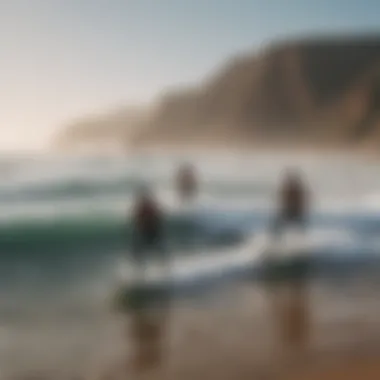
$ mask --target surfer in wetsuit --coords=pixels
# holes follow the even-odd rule
[[[153,298],[149,289],[146,294],[144,288],[137,286],[132,294],[130,294],[130,309],[132,318],[128,321],[131,333],[133,354],[131,358],[132,360],[132,368],[138,372],[158,367],[161,363],[165,350],[166,324],[167,325],[167,304],[162,296],[156,289],[153,293]],[[144,272],[149,261],[153,259],[165,264],[165,269],[168,270],[168,258],[164,245],[163,212],[154,197],[151,191],[145,187],[140,189],[134,207],[132,217],[132,226],[133,230],[132,241],[132,257],[137,265],[140,277],[138,280],[147,280],[144,277]],[[156,301],[160,299],[160,313],[155,313],[156,309],[148,307],[152,300]]]
[[[197,181],[194,169],[190,164],[183,164],[179,169],[177,177],[177,188],[178,194],[181,200],[185,202],[190,201],[195,198],[198,188]]]
[[[161,260],[165,259],[163,241],[163,214],[161,209],[148,189],[142,188],[138,197],[132,214],[133,222],[132,249],[133,260],[143,271],[150,257]]]
[[[310,329],[309,322],[309,301],[307,281],[309,276],[309,256],[297,253],[282,259],[278,258],[270,265],[271,269],[269,273],[269,285],[273,292],[274,312],[276,318],[279,324],[279,333],[283,343],[297,349],[303,350],[307,343]],[[293,226],[304,232],[307,222],[307,216],[309,205],[308,193],[299,173],[293,170],[291,170],[286,173],[280,192],[279,207],[279,211],[273,226],[273,232],[276,239],[281,236],[285,228]]]
[[[301,230],[305,229],[307,221],[308,204],[307,191],[299,173],[294,170],[290,170],[286,175],[282,186],[280,190],[280,197],[279,201],[280,205],[280,209],[273,226],[273,232],[275,237],[279,237],[287,226],[293,226]]]

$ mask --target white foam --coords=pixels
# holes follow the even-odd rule
[[[283,256],[309,252],[316,248],[331,247],[340,247],[349,245],[356,241],[355,237],[348,231],[341,229],[311,229],[307,235],[300,235],[291,231],[285,235],[279,244],[275,243],[267,233],[263,231],[252,236],[245,242],[233,248],[227,248],[223,250],[219,250],[217,255],[212,253],[199,251],[192,255],[182,256],[180,252],[173,256],[170,263],[170,273],[167,268],[152,263],[149,265],[145,274],[148,281],[159,281],[168,277],[174,279],[182,280],[196,276],[200,276],[219,271],[230,271],[237,267],[241,267],[245,265],[252,265],[263,257],[267,252],[275,252],[276,255]],[[117,275],[118,281],[127,282],[134,279],[134,267],[132,263],[123,260],[123,262],[116,265]]]

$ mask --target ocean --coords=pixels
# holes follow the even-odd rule
[[[148,153],[123,157],[97,156],[7,156],[0,159],[0,380],[16,374],[37,371],[61,371],[69,376],[86,371],[93,363],[117,350],[114,338],[117,334],[118,316],[111,310],[110,299],[121,277],[133,269],[129,262],[130,207],[140,183],[150,183],[166,212],[168,249],[177,266],[186,272],[186,267],[230,265],[248,254],[254,259],[258,251],[250,248],[256,241],[264,241],[275,207],[276,188],[286,167],[301,168],[312,192],[311,224],[307,236],[311,254],[323,270],[359,267],[357,263],[377,263],[380,250],[380,165],[375,159],[342,155],[319,156],[272,154],[235,154],[198,152],[193,154]],[[198,199],[190,206],[184,207],[178,203],[172,180],[177,167],[183,160],[192,162],[198,171],[201,185]]]

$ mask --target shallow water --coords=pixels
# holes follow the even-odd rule
[[[185,275],[191,270],[230,268],[255,258],[263,250],[256,245],[266,244],[267,226],[273,215],[273,196],[282,171],[287,164],[301,166],[313,192],[313,210],[308,242],[310,252],[325,273],[332,268],[337,272],[346,267],[355,268],[359,261],[377,261],[380,244],[378,233],[380,223],[380,169],[378,163],[350,157],[288,157],[264,155],[220,156],[197,155],[190,157],[199,170],[202,183],[200,196],[193,207],[186,209],[178,205],[172,186],[172,176],[180,157],[169,155],[161,155],[118,158],[80,157],[16,157],[8,158],[16,168],[0,183],[0,333],[3,337],[0,349],[0,368],[7,373],[23,368],[27,371],[42,367],[77,368],[92,360],[97,341],[114,329],[114,316],[110,310],[109,300],[119,279],[121,263],[128,269],[129,209],[135,189],[141,181],[148,182],[157,188],[158,196],[167,209],[167,232],[169,247],[177,272]],[[340,286],[332,281],[330,286]]]

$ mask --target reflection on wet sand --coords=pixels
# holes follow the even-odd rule
[[[132,346],[131,367],[134,372],[143,372],[147,370],[158,368],[162,365],[165,359],[166,347],[167,340],[166,335],[169,313],[166,309],[154,310],[142,309],[138,310],[132,311],[130,317],[130,341]]]
[[[247,324],[241,326],[243,334],[239,334],[239,322],[235,320],[235,326],[229,325],[228,321],[235,312],[231,309],[226,316],[226,311],[220,310],[220,314],[216,313],[213,318],[206,323],[194,320],[191,328],[193,333],[183,334],[181,344],[190,347],[190,353],[181,355],[179,363],[173,363],[179,373],[202,373],[206,367],[210,367],[210,374],[219,368],[215,361],[217,355],[228,373],[235,368],[238,372],[255,371],[263,372],[262,366],[258,365],[256,369],[253,363],[257,357],[256,350],[251,351],[252,357],[252,364],[250,369],[247,364],[250,358],[246,349],[255,340],[251,338],[257,336],[257,342],[265,352],[265,342],[259,340],[265,337],[260,330],[255,332],[257,320],[252,320],[252,325],[247,332]],[[131,349],[130,354],[126,359],[125,368],[128,373],[138,375],[150,373],[151,379],[162,378],[158,375],[165,372],[165,376],[174,375],[167,365],[170,359],[175,359],[176,353],[169,349],[170,313],[169,303],[165,302],[158,307],[140,307],[128,310],[126,317],[128,321],[128,328],[125,337]],[[310,328],[308,318],[306,286],[300,286],[293,284],[286,286],[280,286],[272,287],[270,300],[273,308],[268,310],[272,319],[276,322],[275,326],[267,326],[275,334],[274,349],[270,355],[280,362],[282,358],[278,356],[278,348],[285,354],[289,352],[301,353],[306,348]],[[210,331],[204,331],[225,323],[225,330],[221,330],[222,336],[210,338]],[[245,352],[240,352],[235,349],[237,335],[239,335]],[[186,313],[197,315],[208,314],[207,310],[201,310]],[[204,351],[206,345],[209,346],[209,351]],[[236,364],[233,359],[239,358]],[[269,297],[264,297],[267,302]],[[194,359],[194,364],[189,365]],[[249,292],[255,292],[252,288]],[[222,344],[218,345],[220,339]],[[229,348],[223,347],[227,344]]]
[[[129,349],[111,370],[115,375],[100,379],[139,379],[164,380],[191,379],[208,380],[265,378],[270,379],[294,379],[313,379],[314,373],[323,373],[322,378],[328,378],[331,365],[336,373],[344,372],[344,358],[354,349],[354,357],[370,349],[373,355],[380,346],[380,340],[377,316],[380,312],[376,288],[371,285],[367,287],[360,278],[344,285],[346,293],[343,298],[341,286],[335,292],[329,285],[306,281],[302,277],[295,281],[267,281],[253,284],[249,282],[212,295],[199,302],[164,302],[167,297],[162,297],[158,303],[155,294],[153,306],[152,298],[136,297],[143,303],[133,303],[122,312],[124,333],[119,335]],[[365,372],[364,364],[357,362]]]
[[[268,260],[264,270],[263,283],[270,305],[270,317],[273,322],[273,331],[275,338],[275,345],[286,354],[299,354],[306,352],[310,343],[311,323],[311,312],[310,275],[310,265],[307,256],[303,255],[299,255],[292,258],[283,260],[277,258]]]
[[[113,375],[100,379],[137,379],[166,380],[189,379],[210,380],[263,378],[268,379],[313,379],[314,374],[320,373],[322,378],[330,378],[330,368],[333,373],[344,372],[350,364],[359,363],[348,374],[361,370],[368,371],[357,356],[369,349],[375,354],[380,342],[379,330],[373,309],[375,298],[364,289],[365,298],[358,291],[352,293],[352,299],[342,299],[341,294],[334,294],[314,284],[290,284],[286,287],[283,283],[269,288],[250,284],[240,286],[229,293],[231,298],[225,294],[216,302],[211,300],[200,304],[175,304],[129,310],[123,317],[128,326],[122,337],[130,349],[118,365],[113,367]],[[353,349],[353,359],[346,363],[341,359],[348,356]],[[370,367],[380,375],[380,370],[371,362]],[[363,319],[361,315],[372,315],[372,322],[368,317]]]
[[[305,286],[290,284],[284,284],[271,290],[271,295],[273,306],[272,313],[275,323],[275,333],[277,336],[277,341],[282,349],[286,351],[290,350],[300,352],[307,349],[308,341],[310,334],[310,324],[309,303],[307,289]]]

